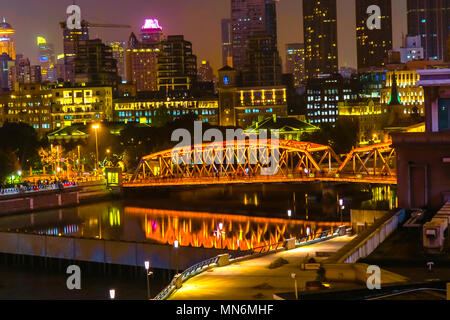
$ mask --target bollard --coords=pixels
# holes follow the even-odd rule
[[[180,289],[182,286],[182,278],[181,274],[177,274],[173,277],[177,280],[175,280],[175,285],[176,289]]]
[[[222,254],[217,256],[219,257],[217,264],[220,267],[225,266],[229,264],[229,254]]]
[[[447,295],[446,299],[449,301],[450,301],[450,282],[446,284],[446,289]]]

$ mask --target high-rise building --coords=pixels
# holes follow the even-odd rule
[[[78,45],[76,55],[74,61],[74,77],[75,83],[93,86],[112,86],[114,91],[117,87],[118,82],[117,67],[117,63],[112,54],[112,48],[102,43],[101,39],[96,39],[94,40],[90,40],[80,41]]]
[[[17,90],[17,84],[26,84],[41,83],[42,81],[41,71],[41,67],[36,65],[31,65],[30,60],[26,58],[21,54],[17,54],[15,64],[9,68],[8,73],[8,81],[10,90]]]
[[[8,54],[4,53],[0,55],[0,91],[4,90],[8,90],[9,88],[8,72],[9,68],[13,66],[14,62]]]
[[[384,66],[388,53],[388,51],[392,49],[392,7],[391,0],[356,0],[356,27],[357,49],[358,71],[366,71],[372,68],[378,68]],[[367,12],[367,9],[372,5],[376,5],[381,9],[380,22],[381,29],[370,29],[367,25],[367,21],[370,16]]]
[[[338,72],[338,58],[337,35],[337,11],[336,0],[323,0],[319,1],[307,0],[303,0],[304,30],[305,58],[305,74],[307,79],[315,77],[321,74],[332,74]]]
[[[343,78],[340,74],[322,74],[315,78],[308,79],[306,87],[307,113],[307,119],[313,124],[329,123],[333,124],[336,122],[338,115],[338,103],[342,101],[354,101],[358,99],[359,86],[357,78],[347,79]]]
[[[407,13],[408,35],[413,36],[420,36],[422,45],[424,49],[424,55],[425,59],[444,60],[446,56],[446,45],[450,27],[450,0],[407,0]]]
[[[154,91],[158,90],[157,77],[157,58],[160,51],[161,42],[163,38],[162,28],[157,19],[146,19],[144,24],[141,29],[140,40],[138,39],[134,33],[131,34],[128,42],[128,46],[126,50],[125,57],[126,81],[135,85],[137,91]]]
[[[213,70],[211,66],[210,65],[209,61],[203,60],[199,67],[198,68],[198,80],[200,81],[207,82],[211,82],[215,81]]]
[[[153,45],[158,46],[161,42],[163,39],[163,35],[162,28],[159,24],[159,21],[156,19],[146,19],[144,24],[141,29],[141,41],[143,45]]]
[[[89,40],[89,30],[87,22],[83,20],[81,23],[81,29],[71,29],[67,28],[66,22],[61,22],[60,25],[63,31],[63,40],[64,62],[64,68],[63,80],[69,82],[74,82],[74,61],[77,50],[80,42]]]
[[[262,32],[256,32],[249,36],[247,40],[247,58],[242,73],[243,86],[276,86],[281,84],[281,77],[282,73],[281,66],[281,60],[279,56],[276,44],[273,37],[264,31]]]
[[[37,44],[39,51],[38,53],[39,57],[39,63],[41,67],[42,80],[44,81],[54,82],[57,80],[56,69],[55,65],[56,63],[53,44],[47,42],[46,38],[39,36],[37,39]]]
[[[233,66],[232,57],[232,41],[231,34],[232,36],[231,25],[231,19],[222,19],[221,23],[222,41],[222,65],[224,66],[228,65],[232,67]]]
[[[277,33],[276,22],[276,0],[231,0],[231,32],[233,68],[241,69],[245,65],[246,61],[247,40],[250,35],[256,32],[264,31],[274,38],[274,44],[277,40],[276,37]]]
[[[14,40],[12,36],[14,35],[15,31],[11,26],[8,22],[7,24],[5,17],[0,24],[0,54],[4,53],[8,54],[14,61],[16,58],[16,53],[15,44]]]
[[[125,61],[126,43],[123,41],[111,41],[106,43],[112,49],[112,53],[113,57],[117,62],[117,72],[122,81],[127,79],[126,78]]]
[[[186,91],[192,89],[197,77],[197,63],[196,56],[193,54],[191,42],[184,40],[184,35],[167,36],[167,40],[162,41],[161,46],[161,51],[158,57],[157,76],[158,90],[173,91]]]
[[[286,45],[286,52],[285,72],[293,75],[294,87],[301,87],[304,81],[305,73],[305,69],[304,52],[305,52],[303,43],[291,43]]]

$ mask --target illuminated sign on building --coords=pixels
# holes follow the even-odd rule
[[[8,37],[0,37],[0,41],[8,41],[11,39]]]
[[[159,24],[159,23],[158,19],[146,19],[145,22],[144,26],[142,26],[142,30],[149,29],[158,29],[162,30],[162,28]]]

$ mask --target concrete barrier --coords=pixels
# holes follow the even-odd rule
[[[284,247],[286,250],[290,250],[295,248],[296,246],[296,239],[294,238],[290,238],[292,239],[287,239],[285,242]]]
[[[151,266],[155,268],[168,269],[185,269],[195,264],[224,252],[225,251],[215,249],[186,247],[180,247],[176,249],[170,246],[159,244],[143,243],[76,238],[16,233],[0,232],[0,253],[24,255],[91,262],[125,265],[143,267],[145,259],[151,261]],[[224,265],[229,264],[229,254],[222,254],[220,263]]]
[[[229,260],[229,254],[222,254],[217,257],[219,257],[217,265],[220,267],[228,265],[230,263]]]
[[[354,263],[360,259],[366,257],[372,253],[391,233],[395,231],[400,224],[405,220],[405,212],[403,209],[397,212],[389,214],[380,219],[372,226],[347,244],[336,253],[333,258],[326,262],[333,263]]]

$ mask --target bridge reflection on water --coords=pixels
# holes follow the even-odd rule
[[[325,230],[336,228],[341,224],[337,222],[318,222],[272,218],[253,217],[237,215],[221,214],[215,214],[200,212],[177,211],[129,207],[125,207],[125,213],[143,215],[145,220],[144,225],[147,238],[160,243],[171,245],[176,241],[182,246],[186,246],[235,250],[246,250],[265,245],[279,242],[294,237],[301,237]]]
[[[293,237],[301,237],[318,232],[338,227],[341,222],[321,222],[237,215],[200,212],[167,210],[128,206],[119,201],[112,201],[81,206],[13,216],[0,217],[0,231],[26,233],[66,237],[154,243],[173,246],[176,239],[182,247],[210,248],[234,250],[246,250],[264,245],[278,242]]]

